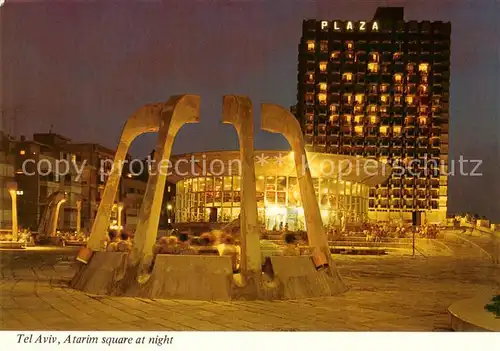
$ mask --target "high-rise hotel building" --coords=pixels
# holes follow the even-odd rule
[[[333,20],[303,20],[303,33],[299,47],[298,66],[298,87],[296,115],[303,127],[307,148],[311,151],[363,156],[391,164],[394,169],[392,176],[383,184],[370,190],[369,205],[371,218],[379,220],[410,220],[416,216],[411,213],[418,211],[423,222],[433,223],[445,221],[447,205],[448,126],[449,120],[450,52],[451,23],[422,21],[404,21],[404,8],[378,8],[373,20],[361,21]]]

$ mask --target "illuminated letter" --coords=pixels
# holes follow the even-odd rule
[[[350,20],[347,24],[347,30],[353,30],[353,25],[351,21]]]
[[[328,22],[326,21],[321,21],[321,28],[322,30],[328,27]]]
[[[360,31],[364,31],[366,30],[365,27],[366,23],[365,21],[361,21],[360,24],[359,29]]]
[[[372,29],[372,31],[377,31],[379,30],[377,22],[373,22]]]
[[[340,29],[338,26],[338,24],[336,20],[334,23],[334,30],[339,31]]]

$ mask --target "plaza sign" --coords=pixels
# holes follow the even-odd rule
[[[327,30],[331,26],[334,31],[340,31],[344,30],[349,31],[354,31],[355,29],[359,31],[365,31],[369,28],[371,28],[371,31],[379,31],[379,26],[376,21],[369,23],[365,21],[360,21],[356,22],[350,21],[345,22],[335,21],[331,22],[327,21],[321,21],[321,30]]]

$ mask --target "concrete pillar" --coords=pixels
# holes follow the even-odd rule
[[[254,137],[253,114],[252,103],[248,97],[231,95],[223,97],[223,123],[232,124],[236,129],[238,136],[240,149],[241,171],[241,206],[240,219],[241,241],[241,270],[244,275],[249,275],[261,271],[260,234],[259,236],[258,217],[256,194],[256,188],[254,152]]]
[[[167,164],[164,160],[169,160],[175,137],[182,126],[187,123],[195,123],[199,122],[200,97],[196,95],[180,95],[171,97],[165,105],[162,113],[157,142],[155,149],[154,159],[154,163],[158,168],[151,171],[139,214],[138,224],[136,230],[131,254],[129,264],[133,266],[138,265],[141,261],[145,265],[149,265],[152,258],[152,251],[155,244],[161,212],[167,174],[168,173]]]
[[[144,106],[128,119],[123,128],[119,144],[115,156],[112,168],[107,180],[101,201],[100,202],[96,216],[93,222],[90,236],[87,246],[93,251],[99,251],[103,249],[105,243],[110,222],[110,218],[118,187],[121,177],[121,173],[128,150],[131,144],[135,138],[143,134],[151,132],[157,132],[165,112],[166,103],[158,103]]]
[[[81,200],[77,200],[76,203],[77,212],[76,221],[76,230],[77,234],[79,234],[81,230]]]
[[[318,202],[316,196],[310,171],[307,165],[307,157],[305,151],[305,144],[299,122],[289,111],[280,106],[272,104],[262,104],[261,111],[261,129],[269,132],[282,134],[286,138],[292,149],[297,175],[306,225],[309,244],[315,252],[319,251],[323,253],[328,261],[330,275],[336,275],[340,279],[339,275],[335,268],[330,252],[327,238],[322,221]]]
[[[12,207],[11,211],[12,225],[12,240],[16,242],[18,241],[18,226],[17,205],[17,184],[15,183],[10,183],[12,184],[8,184],[7,188],[9,193],[11,197]]]
[[[52,237],[56,235],[58,224],[60,209],[61,205],[65,202],[66,202],[66,199],[62,198],[64,199],[59,200],[56,205],[53,217],[53,220],[51,228],[48,234],[49,237]]]
[[[122,211],[124,206],[123,203],[118,203],[117,206],[117,226],[120,228],[122,224]]]

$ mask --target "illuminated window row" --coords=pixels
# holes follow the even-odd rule
[[[377,62],[371,62],[367,64],[367,68],[368,72],[376,73],[380,71],[380,64]],[[424,74],[429,72],[430,67],[428,63],[420,63],[418,69],[419,72]],[[328,68],[328,62],[326,61],[321,61],[318,63],[319,71],[322,72],[327,72]],[[415,65],[413,64],[408,64],[406,68],[407,72],[410,73],[414,73],[415,71]],[[398,73],[396,74],[400,75],[402,78],[402,74]],[[314,73],[310,73],[308,74],[312,74]]]

